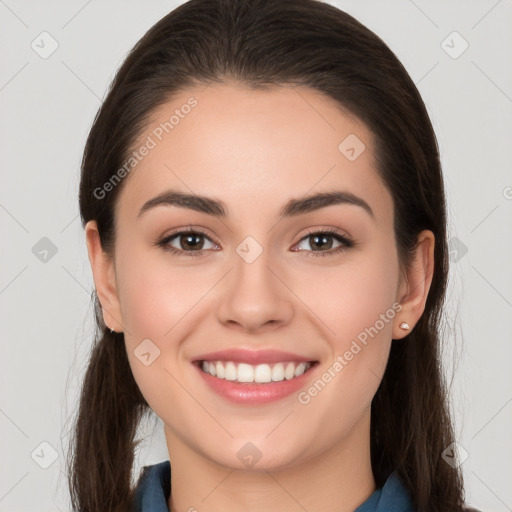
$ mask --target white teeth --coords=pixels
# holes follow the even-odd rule
[[[228,380],[236,380],[237,378],[237,368],[233,362],[229,362],[226,364],[225,371],[225,379]]]
[[[283,364],[277,364],[272,368],[271,379],[273,381],[282,381],[284,378],[284,368]]]
[[[213,376],[227,380],[245,383],[266,383],[274,381],[290,380],[301,375],[310,368],[311,364],[302,362],[298,363],[289,362],[287,363],[277,363],[273,365],[266,364],[252,365],[245,363],[239,363],[219,361],[203,361],[202,366],[203,371]]]
[[[295,377],[302,375],[305,371],[306,367],[305,363],[302,362],[296,367],[295,372]],[[210,372],[211,374],[211,369]]]
[[[225,371],[224,367],[221,362],[217,362],[216,365],[216,376],[220,378],[224,378],[225,376]]]
[[[295,365],[292,363],[288,363],[285,370],[284,371],[284,375],[287,380],[288,380],[292,379],[295,375]]]
[[[238,366],[237,380],[240,382],[254,382],[254,368],[250,365],[242,363],[241,362]]]
[[[272,380],[272,372],[270,366],[267,364],[261,364],[257,366],[256,367],[254,374],[254,381],[257,382],[271,382]]]

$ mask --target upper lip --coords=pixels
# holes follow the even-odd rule
[[[287,362],[304,362],[315,361],[314,359],[287,352],[270,349],[260,350],[250,350],[238,348],[228,349],[208,353],[198,356],[193,359],[194,362],[205,361],[229,361],[241,363],[256,364]]]

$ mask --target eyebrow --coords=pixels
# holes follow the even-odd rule
[[[280,218],[285,218],[294,217],[300,215],[326,207],[339,204],[350,205],[354,205],[362,208],[373,218],[375,217],[374,213],[368,203],[361,198],[347,191],[332,191],[328,192],[322,192],[299,198],[289,200],[280,211]],[[138,214],[139,217],[149,210],[158,206],[175,206],[189,209],[208,214],[215,217],[226,218],[228,209],[224,202],[209,197],[193,194],[189,194],[174,190],[168,190],[149,200],[143,205]]]

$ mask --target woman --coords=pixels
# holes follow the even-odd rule
[[[90,132],[84,152],[80,190],[80,208],[96,290],[96,315],[99,332],[85,376],[70,458],[70,489],[74,508],[81,511],[292,510],[454,512],[464,510],[463,479],[456,458],[447,393],[440,369],[439,328],[448,273],[445,198],[436,138],[421,97],[404,68],[384,42],[348,14],[315,0],[190,0],[162,19],[139,41],[120,68]],[[170,460],[145,468],[134,487],[131,482],[137,428],[142,417],[152,411],[162,420]]]

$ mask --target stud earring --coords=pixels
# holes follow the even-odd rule
[[[399,327],[404,330],[406,330],[410,329],[410,327],[408,323],[404,322],[402,322]]]

